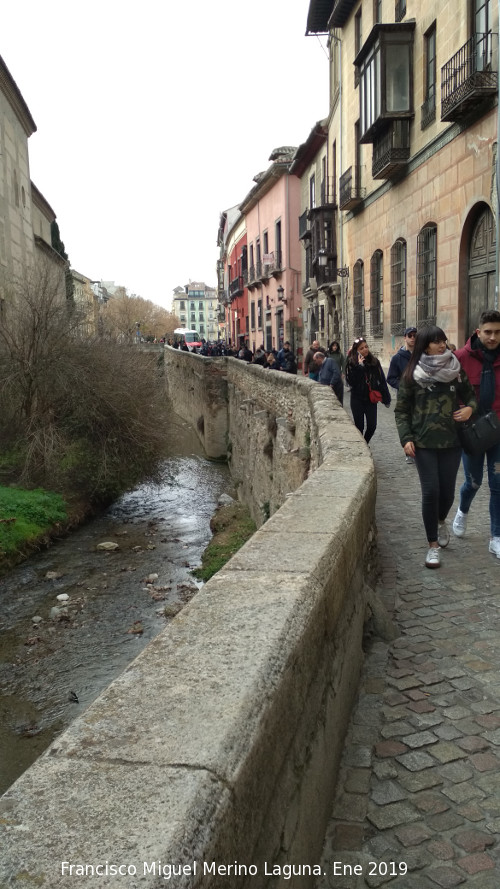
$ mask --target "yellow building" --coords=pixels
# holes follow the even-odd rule
[[[346,346],[359,334],[365,334],[374,350],[386,357],[393,353],[407,324],[437,323],[458,346],[462,344],[476,325],[479,313],[487,307],[498,307],[496,239],[497,198],[496,181],[498,69],[498,10],[490,0],[446,0],[439,4],[425,0],[309,0],[307,34],[328,34],[330,54],[330,101],[326,142],[326,176],[334,179],[337,214],[336,263],[349,269],[349,276],[342,279],[343,337]]]

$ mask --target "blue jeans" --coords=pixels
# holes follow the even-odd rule
[[[464,513],[468,513],[473,500],[482,483],[485,458],[487,463],[488,479],[490,491],[490,501],[489,505],[490,517],[490,529],[491,537],[500,537],[500,442],[481,455],[475,457],[463,453],[463,464],[465,480],[460,490],[460,510]]]

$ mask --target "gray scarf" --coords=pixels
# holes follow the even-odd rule
[[[445,382],[450,382],[458,377],[461,369],[460,363],[452,351],[446,350],[445,354],[429,356],[424,352],[414,370],[413,376],[416,383],[423,388],[432,388],[436,381]]]

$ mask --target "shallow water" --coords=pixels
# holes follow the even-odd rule
[[[34,761],[60,731],[82,712],[166,625],[165,606],[174,611],[188,601],[201,585],[192,578],[191,569],[200,564],[201,554],[211,537],[209,523],[221,493],[233,493],[227,466],[206,460],[192,430],[177,417],[172,423],[159,485],[142,485],[118,500],[108,511],[41,553],[35,555],[0,580],[0,794]],[[96,545],[104,541],[119,543],[115,552],[97,552]],[[62,593],[70,597],[62,606],[56,597]],[[144,581],[149,574],[159,575],[150,585]]]

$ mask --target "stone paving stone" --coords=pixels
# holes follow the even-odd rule
[[[380,782],[372,789],[371,798],[377,805],[385,805],[389,803],[397,802],[407,798],[407,794],[404,789],[399,786],[396,782],[389,780]]]
[[[346,764],[350,766],[365,767],[370,767],[371,763],[371,749],[360,745],[353,745],[346,750]]]
[[[473,852],[484,851],[488,846],[492,846],[495,844],[495,840],[492,836],[476,830],[469,830],[457,833],[452,839],[459,846],[466,851],[471,853]]]
[[[500,746],[500,729],[493,731],[486,731],[483,736],[489,741],[496,746]]]
[[[478,822],[484,820],[484,813],[478,806],[473,803],[469,803],[464,805],[457,808],[457,812],[468,820],[472,822]]]
[[[400,691],[404,691],[404,690],[417,687],[422,685],[422,680],[416,678],[412,670],[408,675],[402,678],[398,678],[390,677],[388,681],[390,685],[392,685]]]
[[[394,802],[379,808],[369,809],[367,816],[371,823],[381,830],[394,827],[397,825],[406,824],[421,819],[421,816],[415,808],[408,803],[398,802]]]
[[[435,762],[426,752],[412,752],[399,755],[396,756],[396,760],[402,765],[410,771],[414,772],[433,767],[435,766]]]
[[[446,763],[467,757],[466,752],[460,749],[458,746],[451,742],[440,742],[432,747],[429,752],[433,756],[441,763]]]
[[[441,834],[459,827],[463,825],[463,819],[450,809],[446,812],[435,815],[429,816],[427,820],[428,826],[434,829],[435,832]]]
[[[475,874],[481,871],[491,869],[495,867],[495,862],[487,853],[477,853],[472,855],[466,856],[458,860],[458,865],[462,868],[469,874]]]
[[[407,702],[408,698],[407,696],[397,692],[392,692],[385,695],[384,698],[385,703],[392,707],[397,705],[402,704]],[[409,694],[412,695],[419,692],[410,691]]]
[[[420,811],[424,814],[437,814],[446,811],[450,808],[450,803],[442,794],[434,793],[420,793],[413,800],[413,802],[419,811]]]
[[[464,707],[459,706],[455,706],[446,709],[445,714],[448,719],[454,720],[458,720],[470,717],[471,711]]]
[[[459,729],[452,725],[446,724],[438,726],[434,729],[434,733],[443,740],[453,740],[461,738],[462,734]]]
[[[411,699],[413,701],[423,700],[427,698],[427,694],[417,689],[409,689],[407,692],[407,699]]]
[[[439,714],[435,712],[430,713],[414,714],[409,714],[408,717],[413,726],[418,729],[423,728],[433,728],[433,732],[437,730],[433,727],[440,725],[443,721],[443,717]]]
[[[443,780],[437,771],[426,770],[421,772],[411,773],[406,771],[398,776],[399,783],[409,792],[413,793],[439,786],[443,784]]]
[[[458,760],[443,765],[439,770],[439,772],[446,781],[450,781],[454,784],[464,782],[471,779],[474,774],[474,770],[466,760]]]
[[[361,822],[365,819],[368,802],[367,796],[355,793],[348,793],[344,792],[336,802],[334,813],[337,819],[345,821]]]
[[[491,714],[487,711],[481,711],[482,715],[476,716],[476,721],[480,725],[486,728],[495,728],[500,727],[500,717],[493,714]],[[472,709],[476,710],[476,712],[480,712],[477,706],[473,706]],[[490,706],[488,703],[483,706]]]
[[[394,833],[404,847],[414,846],[419,844],[432,837],[432,832],[425,824],[422,823],[418,824],[406,825],[395,830]]]
[[[480,737],[474,736],[465,736],[457,740],[457,745],[469,753],[478,752],[485,749],[489,747],[489,743]]]
[[[375,760],[373,764],[373,770],[376,776],[381,780],[387,779],[394,778],[398,777],[398,771],[391,760],[383,760],[379,761]]]
[[[452,845],[444,840],[433,840],[427,846],[427,848],[433,857],[442,860],[452,860],[455,856],[455,851]]]
[[[340,823],[335,827],[334,842],[334,848],[341,850],[361,850],[363,844],[364,834],[364,828],[362,824],[348,823]]]
[[[447,682],[442,682],[432,685],[426,682],[427,676],[424,679],[423,691],[433,696],[433,702],[436,695],[443,695],[454,692],[453,687]]]
[[[444,867],[437,867],[429,870],[428,875],[433,882],[444,889],[451,889],[465,882],[465,878],[460,875],[454,868]]]
[[[363,794],[368,792],[370,787],[371,771],[370,769],[358,769],[354,768],[348,770],[344,785],[346,792]]]
[[[437,743],[439,739],[432,732],[426,731],[414,733],[409,735],[405,735],[401,738],[402,742],[412,749],[418,748],[424,746]]]
[[[433,712],[436,708],[426,700],[427,701],[419,701],[413,702],[408,705],[408,709],[418,713]]]
[[[493,770],[498,768],[500,764],[499,759],[491,753],[478,753],[470,756],[470,760],[476,769],[481,772]]]
[[[473,799],[484,798],[484,792],[479,788],[473,785],[471,782],[466,781],[462,783],[450,786],[446,786],[442,788],[442,792],[454,802],[457,803],[461,803],[469,801]]]
[[[475,686],[475,682],[467,677],[457,679],[450,679],[452,685],[459,690],[466,690],[471,688]]]
[[[375,754],[379,757],[393,757],[399,754],[405,753],[408,749],[405,745],[398,741],[390,740],[386,740],[375,745]]]
[[[412,731],[412,727],[409,722],[399,721],[395,721],[383,727],[380,731],[381,736],[387,739],[408,734]]]

